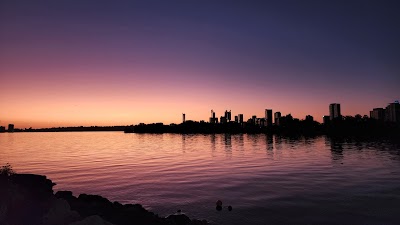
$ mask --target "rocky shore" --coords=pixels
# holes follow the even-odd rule
[[[71,191],[60,191],[54,194],[53,187],[56,184],[44,176],[31,174],[14,174],[7,176],[0,176],[0,224],[5,225],[25,225],[23,224],[35,225],[109,225],[113,224],[118,225],[178,225],[202,225],[209,224],[204,220],[191,219],[183,214],[179,214],[171,215],[165,218],[146,210],[139,204],[121,204],[118,202],[112,202],[107,199],[97,195],[80,194],[78,197],[73,196]]]

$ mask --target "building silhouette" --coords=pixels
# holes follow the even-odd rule
[[[0,126],[0,132],[5,132],[5,127],[4,126]]]
[[[251,118],[251,124],[255,125],[256,124],[257,116],[255,115],[254,114]]]
[[[274,115],[274,121],[275,125],[279,126],[280,125],[279,121],[281,117],[281,112],[275,112]]]
[[[265,116],[266,126],[270,127],[271,125],[272,127],[272,109],[265,109]]]
[[[244,122],[244,118],[243,114],[238,114],[238,115],[239,122],[242,126]]]
[[[229,111],[226,110],[225,113],[225,117],[228,122],[232,121],[231,120],[231,110]]]
[[[225,116],[221,116],[220,119],[220,123],[223,124],[227,123],[227,118]]]
[[[398,123],[400,122],[400,106],[399,102],[393,102],[395,103],[391,103],[386,107],[385,112],[385,121],[391,122]]]
[[[182,116],[182,120],[184,124],[186,120],[185,118],[185,114],[183,112]]]
[[[384,121],[385,119],[385,109],[381,108],[375,108],[371,111],[370,112],[370,118],[371,118],[375,119],[379,121]]]
[[[341,108],[339,103],[333,103],[329,105],[330,120],[332,121],[336,119],[341,119]]]
[[[211,111],[211,118],[210,116],[209,122],[213,124],[218,123],[218,118],[216,118],[215,113],[212,109]]]
[[[8,132],[14,132],[14,124],[9,124],[8,127]]]

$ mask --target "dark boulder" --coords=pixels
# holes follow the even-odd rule
[[[181,215],[171,215],[167,217],[167,221],[168,220],[172,222],[172,224],[177,225],[186,225],[191,224],[191,222],[190,218],[183,214],[179,214]]]

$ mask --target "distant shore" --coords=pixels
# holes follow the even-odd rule
[[[0,224],[5,224],[9,225],[16,224],[45,225],[87,225],[92,224],[109,225],[113,224],[118,225],[126,225],[130,224],[141,225],[202,225],[209,224],[204,220],[191,219],[184,214],[178,213],[164,218],[143,208],[140,204],[122,204],[118,202],[112,202],[105,198],[98,195],[93,195],[81,194],[77,197],[73,196],[71,191],[60,191],[54,194],[53,187],[56,184],[44,176],[31,174],[14,174],[8,175],[0,174]]]
[[[327,124],[323,124],[313,121],[302,121],[294,120],[281,125],[263,126],[249,122],[241,124],[236,122],[218,123],[220,124],[213,123],[189,121],[179,124],[172,124],[166,125],[162,123],[142,124],[123,126],[88,126],[42,128],[36,129],[31,128],[25,129],[16,129],[12,132],[83,132],[118,131],[126,133],[164,133],[187,134],[272,134],[284,136],[317,136],[321,135],[336,136],[344,136],[385,137],[398,137],[400,133],[400,124],[396,123],[385,123],[370,119],[366,120],[347,119],[347,120],[338,121]]]

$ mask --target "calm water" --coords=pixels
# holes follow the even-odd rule
[[[46,175],[56,183],[55,190],[72,190],[76,196],[82,193],[99,194],[112,200],[127,203],[139,203],[148,209],[163,216],[175,213],[178,208],[192,218],[206,219],[213,224],[400,224],[400,144],[384,140],[363,142],[351,140],[333,140],[326,137],[292,139],[262,135],[186,135],[168,134],[125,134],[121,132],[73,132],[69,133],[0,133],[0,166],[9,162],[18,173],[34,173]],[[215,210],[215,203],[220,198],[225,206],[232,205],[234,210],[230,212],[225,208],[219,212]]]

